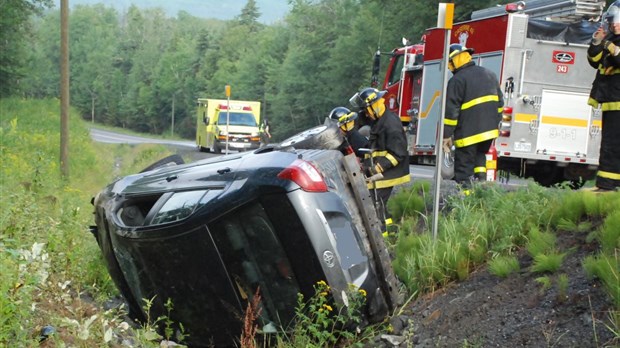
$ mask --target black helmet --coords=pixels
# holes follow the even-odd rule
[[[379,99],[383,97],[386,93],[386,91],[380,91],[375,88],[369,87],[370,88],[365,88],[361,90],[352,97],[349,101],[353,107],[358,108],[356,109],[362,110],[369,107]]]
[[[474,51],[474,50],[470,48],[466,48],[466,47],[460,44],[451,44],[449,48],[449,58],[451,61],[454,57],[462,52],[467,52],[473,55]]]
[[[611,25],[615,23],[620,23],[620,0],[616,0],[610,5],[604,15],[604,19],[607,23],[607,24]]]
[[[330,112],[329,117],[331,119],[337,122],[339,126],[342,126],[347,123],[356,120],[358,116],[358,114],[354,112],[351,112],[348,108],[344,107],[336,107]]]

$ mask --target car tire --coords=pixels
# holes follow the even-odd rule
[[[221,154],[222,151],[220,147],[217,142],[214,141],[213,148],[213,152],[217,154]]]
[[[338,149],[343,142],[344,139],[337,125],[326,124],[314,127],[299,133],[281,142],[278,146],[278,148],[285,148],[292,147],[296,149],[318,149],[333,150]]]
[[[145,168],[141,171],[139,172],[141,173],[153,170],[161,167],[175,165],[183,164],[185,163],[183,159],[180,155],[176,154],[175,154],[164,158],[152,164]]]

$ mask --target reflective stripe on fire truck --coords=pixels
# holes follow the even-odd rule
[[[474,173],[486,173],[487,169],[486,167],[475,167],[474,169]]]
[[[613,173],[599,170],[597,174],[597,176],[601,176],[599,177],[615,180],[620,180],[620,173]]]
[[[454,143],[456,147],[463,147],[482,142],[488,140],[496,138],[499,136],[499,130],[497,129],[492,130],[481,133],[468,137],[461,139],[455,140]]]
[[[477,98],[474,99],[462,104],[461,109],[462,110],[464,110],[480,104],[492,101],[499,101],[499,99],[497,95],[486,95],[488,96],[484,96]]]
[[[529,123],[528,124],[532,121],[537,119],[537,115],[535,114],[516,113],[514,119],[515,122],[525,123]]]
[[[588,121],[583,119],[577,119],[561,117],[549,116],[542,116],[542,122],[546,124],[562,125],[566,126],[583,127],[587,127],[588,123]]]

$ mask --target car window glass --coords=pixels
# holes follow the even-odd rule
[[[261,314],[263,325],[276,325],[280,323],[286,323],[292,319],[299,288],[290,263],[270,221],[262,206],[256,202],[228,214],[213,225],[209,227],[228,270],[240,297],[246,301],[250,300],[260,286],[260,293],[265,310]]]
[[[248,113],[244,113],[230,112],[229,114],[225,112],[221,112],[218,119],[218,125],[227,125],[227,117],[228,119],[228,124],[231,125],[247,126],[256,127],[257,125],[256,120],[253,114]]]
[[[201,199],[205,194],[206,191],[188,191],[186,192],[179,192],[175,193],[170,197],[153,218],[151,222],[151,225],[159,224],[181,220],[192,214],[196,208],[200,205]]]
[[[403,67],[403,61],[404,63],[403,55],[397,55],[399,56],[395,56],[395,61],[394,61],[392,70],[390,73],[388,84],[391,85],[401,80],[400,79]]]

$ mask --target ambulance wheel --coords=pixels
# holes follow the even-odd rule
[[[199,152],[208,152],[206,153],[210,152],[210,148],[201,146],[200,144],[198,147]]]
[[[221,154],[221,149],[217,142],[214,142],[213,148],[213,152],[217,154]]]
[[[296,149],[324,149],[328,150],[338,149],[344,140],[340,131],[336,125],[326,124],[314,127],[299,133],[281,142],[278,146],[278,148],[285,148],[292,147]]]

